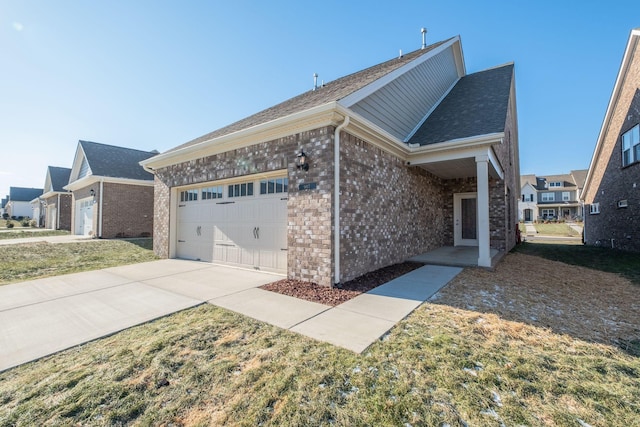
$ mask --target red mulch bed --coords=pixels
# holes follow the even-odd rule
[[[264,285],[259,288],[309,301],[332,306],[336,306],[372,289],[409,272],[423,266],[423,264],[414,262],[404,262],[379,269],[342,284],[341,288],[331,288],[319,285],[315,283],[291,279],[284,279]]]

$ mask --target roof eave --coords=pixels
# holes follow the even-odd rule
[[[598,137],[594,151],[587,173],[584,185],[580,194],[580,199],[583,201],[590,186],[593,175],[592,174],[593,169],[602,149],[604,136],[611,120],[615,104],[621,89],[623,79],[626,75],[631,62],[631,54],[640,38],[640,28],[636,28],[631,31],[614,86]]]
[[[173,151],[160,154],[138,163],[147,171],[152,173],[158,169],[191,160],[217,154],[231,150],[244,147],[290,135],[330,125],[337,125],[345,118],[337,113],[337,102],[330,102],[325,104],[315,107],[235,132],[208,140]]]

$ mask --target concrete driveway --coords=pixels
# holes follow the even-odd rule
[[[196,306],[210,299],[227,296],[277,280],[283,276],[217,266],[207,263],[179,260],[163,260],[35,280],[11,285],[0,286],[0,371],[43,357],[48,355],[184,309]]]

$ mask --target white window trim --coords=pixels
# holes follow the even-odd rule
[[[599,202],[594,203],[590,204],[589,208],[590,212],[589,211],[590,215],[600,214],[599,206]]]
[[[621,136],[622,160],[622,166],[625,167],[632,164],[640,161],[640,158],[638,158],[636,151],[640,151],[640,147],[638,147],[640,144],[640,124],[637,124],[625,132]],[[629,148],[625,149],[624,141],[627,134],[631,138],[635,135],[636,140],[631,139]],[[629,151],[629,162],[625,163],[625,159],[624,157],[626,151]]]
[[[563,192],[562,195],[562,201],[570,201],[571,199],[571,197],[570,192]]]
[[[544,202],[551,202],[555,201],[555,193],[551,192],[546,192],[548,193],[542,193],[541,201]]]

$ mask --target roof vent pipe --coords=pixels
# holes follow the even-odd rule
[[[318,75],[319,74],[315,73],[313,75],[314,80],[314,84],[313,88],[314,92],[317,88],[317,81]]]
[[[422,29],[421,27],[422,39],[422,45],[421,49],[425,49],[426,47],[426,37],[427,29],[423,27]]]
[[[401,59],[403,55],[402,54],[402,49],[399,50],[399,55],[398,59]]]

